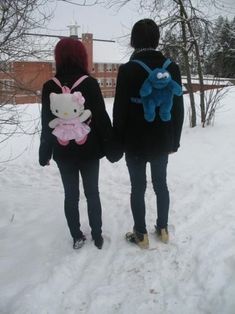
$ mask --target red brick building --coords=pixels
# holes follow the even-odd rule
[[[40,102],[42,85],[47,80],[54,76],[55,72],[55,65],[53,61],[15,61],[5,65],[4,69],[0,70],[0,102],[20,104],[29,103],[36,103]],[[117,71],[120,63],[112,63],[108,62],[104,63],[98,62],[93,62],[93,34],[87,33],[82,34],[82,40],[88,52],[88,62],[89,72],[98,80],[104,97],[113,97],[115,92]]]
[[[53,61],[15,61],[8,64],[5,64],[3,69],[0,63],[0,103],[11,103],[15,104],[36,103],[40,102],[42,85],[47,80],[54,76],[55,72],[55,65]],[[98,81],[104,97],[113,97],[115,92],[117,72],[121,62],[111,62],[106,60],[106,62],[95,62],[93,57],[94,51],[94,45],[93,34],[89,33],[82,34],[81,39],[87,49],[88,57],[88,65],[89,71]],[[210,78],[211,79],[205,79],[204,84],[204,90],[226,86],[235,84],[232,82],[227,79],[221,79],[216,81]],[[103,42],[101,45],[101,56],[100,60],[105,60],[105,56],[109,56],[109,60],[114,60],[115,51],[109,51]],[[200,86],[197,78],[195,78],[193,82],[193,90],[195,92],[200,90]],[[187,80],[183,77],[184,92],[187,93]],[[75,38],[77,36],[76,29],[75,30]]]

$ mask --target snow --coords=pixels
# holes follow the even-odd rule
[[[50,167],[39,167],[38,162],[38,150],[39,136],[16,136],[10,140],[1,152],[1,159],[6,157],[10,153],[12,157],[20,155],[17,159],[0,164],[0,204],[1,210],[0,233],[0,314],[193,314],[235,314],[235,213],[234,209],[235,191],[235,165],[234,161],[235,149],[235,109],[234,105],[235,87],[231,87],[223,102],[224,106],[217,112],[214,126],[203,129],[199,126],[193,129],[189,128],[186,114],[180,149],[178,153],[170,156],[168,171],[168,182],[171,195],[169,226],[171,239],[169,244],[160,243],[155,237],[153,228],[156,217],[155,197],[151,185],[150,174],[148,168],[148,187],[146,192],[147,220],[150,242],[150,250],[142,250],[124,241],[124,234],[132,229],[132,219],[129,203],[130,183],[124,159],[112,165],[105,159],[101,159],[100,184],[100,192],[103,209],[103,231],[105,242],[102,250],[98,250],[91,240],[84,195],[81,189],[80,206],[82,229],[87,236],[86,245],[78,251],[73,250],[63,211],[63,190],[57,167],[52,160]],[[33,123],[38,124],[39,106],[30,104],[25,111],[35,119]],[[106,99],[107,109],[111,115],[113,99]],[[185,94],[185,109],[187,114],[188,98]]]

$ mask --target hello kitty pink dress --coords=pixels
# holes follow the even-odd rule
[[[77,117],[71,119],[65,120],[67,119],[56,118],[58,124],[53,131],[52,134],[56,136],[59,142],[63,145],[66,143],[68,144],[68,141],[73,140],[75,140],[76,143],[81,145],[82,144],[86,142],[87,136],[90,131],[90,127],[85,123],[79,121],[81,120]]]

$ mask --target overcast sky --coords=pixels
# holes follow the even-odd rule
[[[69,35],[68,25],[73,24],[75,21],[80,27],[78,31],[79,37],[83,33],[89,32],[92,33],[94,38],[105,39],[112,39],[121,44],[121,52],[112,45],[106,45],[107,52],[105,58],[109,58],[113,59],[113,62],[119,61],[123,61],[123,55],[124,59],[128,53],[127,49],[129,41],[129,35],[132,27],[135,22],[142,18],[150,16],[146,12],[138,13],[138,0],[130,0],[131,4],[128,4],[118,11],[117,8],[113,8],[109,9],[105,8],[100,5],[92,6],[78,6],[66,3],[62,1],[55,1],[48,7],[53,13],[53,17],[49,24],[45,30],[47,34]],[[224,2],[224,10],[220,10],[212,16],[215,18],[217,14],[228,15],[230,12],[230,18],[235,15],[235,0],[217,0],[220,4]],[[94,55],[95,61],[100,62],[100,57],[104,58],[102,51],[98,54],[98,46]],[[205,13],[211,13],[211,7],[203,9]],[[83,2],[74,0],[71,2]],[[116,55],[111,56],[109,55],[115,53]]]
[[[48,26],[48,32],[55,33],[68,34],[68,25],[76,21],[80,27],[79,34],[87,32],[93,33],[95,38],[110,39],[117,39],[117,37],[123,36],[129,33],[132,26],[137,20],[141,18],[146,17],[146,14],[138,14],[137,9],[136,1],[132,1],[132,4],[125,7],[118,11],[114,8],[110,9],[105,8],[100,5],[86,7],[82,6],[76,6],[71,4],[67,4],[61,1],[57,1],[57,5],[52,5],[49,7],[53,9],[54,16]]]
[[[113,62],[122,63],[128,60],[130,54],[128,49],[129,43],[129,36],[127,36],[130,32],[133,25],[139,19],[146,17],[146,14],[139,14],[137,8],[137,0],[133,0],[131,4],[126,6],[120,10],[114,9],[115,8],[109,9],[105,8],[99,5],[86,7],[84,6],[78,6],[58,1],[56,5],[52,3],[49,7],[53,12],[54,17],[44,31],[48,34],[69,35],[68,25],[73,24],[75,21],[80,27],[78,30],[78,36],[85,32],[93,33],[93,38],[112,40],[116,40],[115,44],[112,43],[94,42],[94,47],[93,52],[94,58],[94,62]]]
[[[105,8],[100,5],[86,7],[69,4],[62,1],[58,1],[50,6],[54,13],[54,16],[48,27],[49,28],[48,32],[56,33],[60,33],[64,35],[68,33],[68,25],[75,21],[80,25],[80,33],[89,32],[93,33],[96,38],[115,39],[120,36],[123,36],[129,33],[132,26],[138,19],[147,17],[147,13],[138,13],[138,0],[132,0],[129,5],[127,5],[118,11],[114,8],[109,9]],[[231,14],[235,15],[235,0],[221,0],[220,3],[224,3],[224,11],[221,10],[217,13],[222,15]],[[74,0],[73,0],[73,2],[83,2]],[[208,13],[212,11],[210,7]],[[207,9],[205,7],[205,14]]]

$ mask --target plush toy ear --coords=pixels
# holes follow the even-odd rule
[[[72,95],[72,99],[77,102],[81,105],[83,105],[85,101],[84,97],[82,96],[81,92],[74,92]]]
[[[50,100],[50,101],[54,101],[53,100],[56,96],[57,94],[53,92],[52,93],[51,92],[49,96]]]

